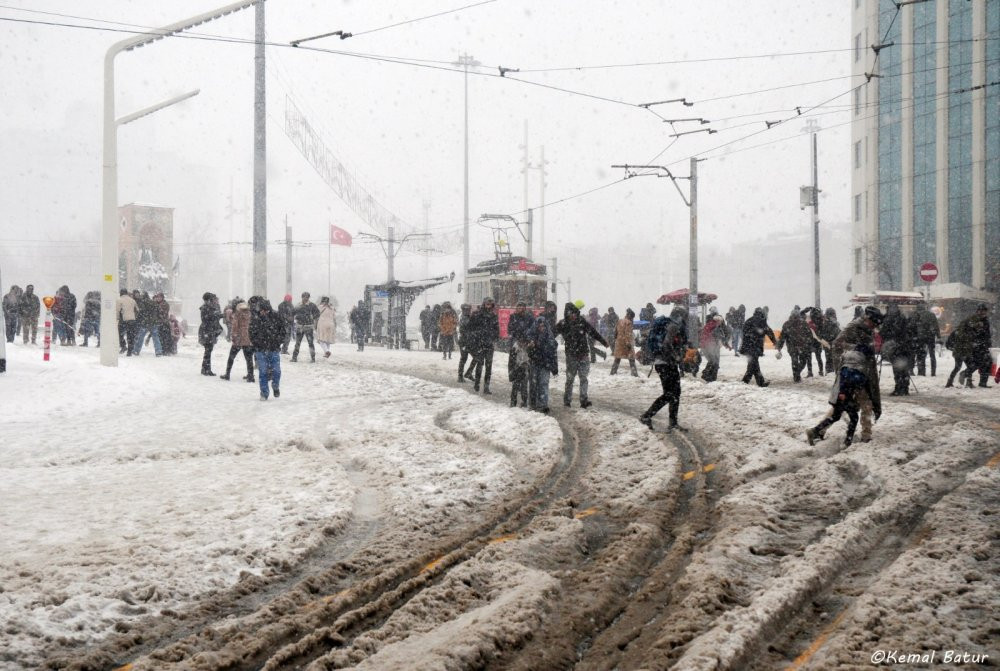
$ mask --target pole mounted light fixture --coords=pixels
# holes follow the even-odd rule
[[[118,352],[116,305],[118,293],[118,254],[119,236],[117,178],[117,128],[122,125],[191,96],[187,94],[118,119],[115,118],[115,74],[114,59],[120,52],[132,50],[260,3],[265,0],[241,0],[173,24],[128,38],[112,45],[106,53],[104,61],[102,191],[102,228],[100,289],[101,293],[101,338],[100,361],[103,366],[118,366]]]

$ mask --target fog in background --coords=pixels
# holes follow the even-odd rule
[[[286,99],[300,107],[334,153],[387,208],[418,229],[423,229],[426,202],[430,230],[440,234],[461,229],[463,214],[463,75],[449,64],[465,51],[484,64],[469,77],[470,157],[470,215],[524,211],[523,146],[527,119],[531,162],[537,163],[541,144],[546,157],[545,261],[558,256],[560,279],[572,279],[572,297],[593,306],[637,309],[662,293],[688,285],[688,210],[670,180],[646,176],[611,184],[625,175],[611,164],[663,164],[685,177],[692,154],[709,159],[699,164],[699,288],[720,294],[720,306],[768,304],[778,314],[813,301],[810,211],[799,209],[799,187],[811,182],[809,140],[795,111],[826,102],[818,114],[824,306],[843,307],[850,270],[850,88],[850,4],[830,1],[573,0],[499,1],[341,41],[336,36],[307,44],[370,55],[362,57],[279,47],[267,49],[269,298],[277,302],[285,291],[285,217],[304,246],[295,247],[293,293],[326,294],[329,250],[332,292],[343,307],[359,299],[364,285],[386,280],[386,260],[377,245],[326,248],[327,226],[334,223],[353,234],[372,231],[328,188],[283,132]],[[41,294],[67,282],[78,296],[97,286],[99,274],[103,60],[107,48],[137,26],[158,27],[212,9],[212,1],[8,0],[0,9],[2,19],[91,26],[100,30],[0,20],[0,81],[5,103],[0,123],[0,260],[5,285],[34,283]],[[201,95],[119,129],[119,201],[172,206],[184,314],[191,320],[205,290],[224,296],[249,293],[252,190],[253,44],[171,37],[117,57],[117,116],[197,87]],[[463,5],[454,0],[308,2],[301,0],[267,1],[267,40],[280,43],[338,29],[358,33]],[[395,265],[398,280],[456,273],[456,280],[429,293],[428,301],[459,300],[461,248],[427,258],[417,248],[438,248],[434,238],[405,248]],[[664,118],[703,117],[718,131],[670,138],[671,126],[635,104],[685,97],[696,105],[666,104],[651,108]],[[253,9],[197,27],[191,34],[253,40]],[[473,223],[473,264],[492,255],[491,234]],[[539,206],[539,173],[531,169],[529,207]],[[586,69],[580,67],[680,60],[697,62]],[[828,53],[717,60],[721,58],[822,50]],[[417,61],[403,64],[374,60],[370,54]],[[514,78],[580,92],[575,94],[520,82]],[[699,129],[698,123],[677,123],[676,131]],[[523,70],[497,78],[498,66]],[[767,130],[764,121],[793,120]],[[525,249],[514,231],[514,253]]]

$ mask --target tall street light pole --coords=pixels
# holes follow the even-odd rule
[[[114,58],[121,52],[139,48],[160,39],[257,4],[264,0],[242,0],[203,14],[152,31],[128,38],[111,46],[105,55],[104,72],[103,149],[102,170],[102,227],[101,280],[99,284],[101,291],[101,364],[105,366],[118,366],[118,353],[117,321],[115,308],[118,294],[118,255],[119,233],[117,203],[117,122],[115,116]]]
[[[814,294],[814,306],[820,309],[820,254],[818,200],[818,162],[817,133],[819,126],[814,119],[809,119],[802,132],[811,134],[811,161],[812,183],[810,187],[802,187],[800,192],[808,192],[808,199],[800,197],[800,203],[809,203],[812,208],[812,222],[814,270],[813,284]]]
[[[463,248],[463,287],[467,287],[467,274],[470,263],[470,238],[469,191],[469,123],[468,90],[468,76],[469,68],[481,65],[481,63],[465,52],[453,65],[463,67],[464,71],[464,205]]]
[[[260,296],[267,296],[267,255],[266,188],[266,113],[265,90],[265,4],[259,1],[255,8],[255,30],[254,143],[253,238],[253,294]]]

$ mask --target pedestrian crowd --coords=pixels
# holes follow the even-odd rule
[[[668,407],[668,430],[686,430],[678,423],[682,377],[688,373],[709,383],[717,381],[723,348],[747,359],[742,381],[768,387],[759,362],[769,340],[779,360],[787,352],[793,384],[815,374],[834,375],[826,418],[805,433],[810,445],[824,438],[828,429],[846,414],[848,422],[845,444],[851,444],[859,423],[863,442],[871,441],[873,423],[882,415],[879,381],[882,362],[890,365],[894,381],[893,396],[909,396],[914,376],[937,376],[937,347],[942,338],[937,316],[920,304],[908,315],[892,304],[883,312],[874,307],[856,308],[853,320],[842,328],[834,308],[794,307],[776,335],[768,323],[769,307],[756,307],[748,318],[745,306],[731,307],[724,316],[710,306],[703,325],[682,306],[674,306],[668,315],[658,315],[650,302],[637,313],[627,307],[621,317],[612,307],[602,316],[596,307],[582,315],[583,301],[566,302],[561,313],[551,300],[538,310],[519,302],[509,316],[503,343],[496,303],[489,296],[479,305],[462,304],[457,312],[449,302],[425,306],[419,317],[424,348],[439,352],[445,361],[458,351],[458,383],[472,382],[473,391],[491,394],[494,353],[500,347],[507,348],[510,405],[550,413],[549,388],[551,377],[559,374],[558,337],[563,341],[563,405],[571,407],[575,389],[581,409],[591,407],[589,376],[597,357],[612,356],[610,375],[617,375],[621,361],[627,359],[631,376],[639,376],[637,361],[660,378],[662,393],[638,419],[649,428],[660,409]],[[281,353],[297,363],[305,339],[311,362],[316,362],[316,342],[328,359],[336,338],[337,312],[328,296],[313,304],[309,292],[302,292],[298,304],[287,294],[275,310],[264,297],[232,298],[223,309],[215,293],[204,293],[197,339],[203,350],[201,374],[212,377],[211,354],[221,336],[230,344],[223,380],[228,382],[238,355],[245,359],[246,382],[259,384],[261,400],[280,396]],[[163,294],[121,290],[116,305],[120,353],[137,357],[151,341],[156,356],[175,354],[187,326],[174,315]],[[991,328],[985,303],[948,332],[943,344],[955,357],[945,387],[959,385],[987,387],[991,370]],[[51,309],[54,339],[61,345],[88,346],[91,336],[100,344],[101,293],[88,291],[81,306],[65,284],[56,291]],[[41,303],[31,284],[24,289],[14,285],[2,300],[7,343],[20,335],[24,344],[36,342]],[[349,312],[350,338],[361,352],[375,329],[371,312],[363,300]]]

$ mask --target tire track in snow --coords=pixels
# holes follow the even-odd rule
[[[994,447],[975,450],[942,468],[934,482],[924,482],[888,505],[879,497],[854,513],[861,516],[861,523],[846,529],[835,538],[828,535],[810,547],[816,558],[808,573],[797,577],[787,588],[764,594],[752,604],[743,604],[723,615],[715,626],[695,639],[676,662],[687,669],[768,669],[789,665],[793,669],[807,663],[836,631],[853,605],[905,551],[922,541],[929,532],[923,523],[924,516],[940,501],[963,485],[969,473],[985,465],[993,457],[998,443],[994,442]],[[899,402],[929,407],[957,422],[973,420],[995,434],[1000,433],[993,408],[973,403],[927,397],[916,399],[903,397]],[[903,465],[916,461],[914,455],[906,455],[896,461]],[[649,668],[664,668],[654,659],[649,660]],[[929,437],[940,424],[925,430]],[[739,617],[753,608],[753,617]]]

